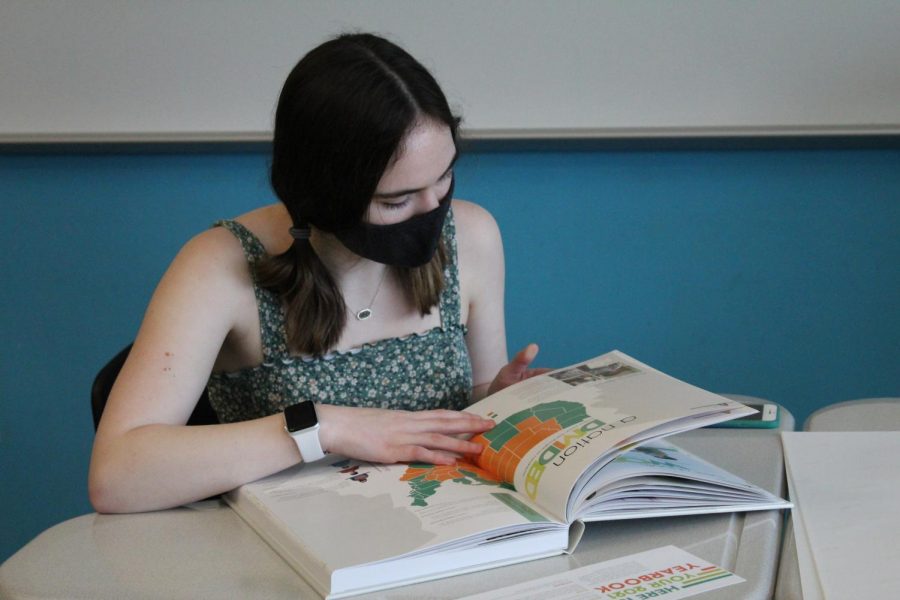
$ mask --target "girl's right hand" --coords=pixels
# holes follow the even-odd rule
[[[385,409],[346,407],[320,404],[315,407],[319,416],[321,445],[325,451],[357,459],[381,463],[416,462],[444,465],[455,464],[460,455],[478,455],[483,446],[459,438],[485,432],[496,424],[491,420],[470,413],[450,410],[408,411]]]

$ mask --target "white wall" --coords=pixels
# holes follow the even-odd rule
[[[464,119],[470,137],[613,137],[668,135],[726,135],[899,133],[900,124],[900,2],[893,0],[762,0],[758,1],[720,0],[440,0],[321,1],[275,0],[3,0],[0,4],[0,142],[120,140],[267,140],[275,101],[285,76],[302,53],[339,31],[356,28],[386,33],[432,69]]]

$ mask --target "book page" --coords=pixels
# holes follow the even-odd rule
[[[594,521],[638,517],[748,510],[790,509],[790,503],[753,484],[663,440],[655,440],[633,448],[618,456],[597,473],[575,500],[578,518],[587,521]]]
[[[755,412],[743,405],[670,377],[618,351],[614,351],[593,359],[526,380],[490,396],[468,408],[472,412],[494,419],[497,425],[490,431],[471,438],[485,447],[476,462],[478,466],[506,482],[560,521],[569,521],[568,501],[580,478],[601,467],[626,445],[642,440],[687,430]]]
[[[488,538],[559,526],[524,501],[507,485],[475,466],[462,463],[451,467],[412,464],[380,465],[330,455],[320,461],[295,467],[259,481],[244,485],[226,498],[242,516],[246,516],[247,498],[253,498],[276,528],[290,531],[304,547],[315,549],[315,556],[333,569],[394,558],[423,550],[452,547],[461,543],[476,543]]]

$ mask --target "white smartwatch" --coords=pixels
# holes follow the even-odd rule
[[[325,453],[321,446],[319,438],[319,424],[314,403],[308,400],[287,407],[284,411],[285,431],[292,437],[298,448],[304,462],[308,463],[319,460],[325,457]]]

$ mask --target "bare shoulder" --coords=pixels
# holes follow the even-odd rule
[[[279,254],[285,251],[293,241],[289,234],[289,230],[292,225],[291,219],[284,206],[279,203],[265,206],[239,216],[236,220],[249,229],[261,242],[269,254]]]
[[[481,258],[487,258],[503,251],[500,230],[494,217],[484,208],[470,201],[454,199],[452,207],[457,230],[457,235],[459,250],[462,259],[467,255],[477,260]]]
[[[240,242],[230,231],[223,227],[214,227],[196,235],[183,246],[175,258],[169,270],[169,274],[182,274],[203,279],[202,283],[206,286],[225,275],[229,279],[247,270],[245,256]]]
[[[173,267],[183,267],[189,270],[202,269],[210,275],[229,273],[233,275],[247,273],[247,261],[240,240],[230,231],[224,227],[213,227],[196,235],[184,245],[173,263]],[[257,237],[270,254],[282,252],[290,242],[287,232],[290,222],[284,210],[274,204],[243,214],[235,219]]]
[[[202,288],[209,294],[221,294],[225,288],[246,287],[252,285],[248,264],[240,240],[230,231],[224,227],[213,227],[197,234],[183,246],[171,264],[165,278],[192,288]],[[266,245],[264,240],[272,237],[270,232],[275,228],[269,224],[273,215],[270,207],[265,207],[240,216],[236,219],[258,237]]]

